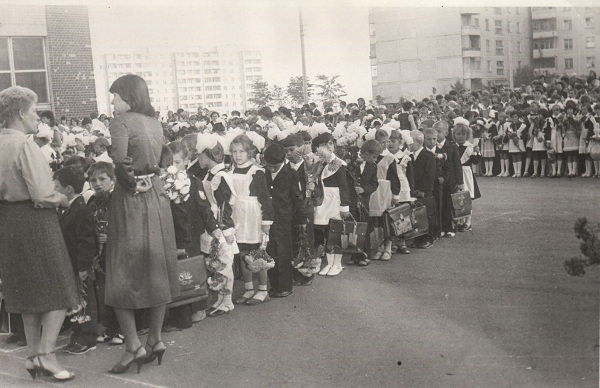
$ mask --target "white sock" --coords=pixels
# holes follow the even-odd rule
[[[267,287],[266,285],[259,285],[259,291],[255,294],[253,298],[259,300],[264,301],[264,299],[268,296]]]
[[[243,295],[244,298],[251,298],[254,294],[254,287],[253,282],[249,282],[245,283],[245,288],[246,292]]]

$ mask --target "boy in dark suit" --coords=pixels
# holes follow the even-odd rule
[[[292,233],[294,225],[307,224],[302,216],[303,204],[298,174],[289,165],[285,163],[286,151],[281,145],[273,143],[266,149],[264,154],[267,184],[271,197],[274,210],[274,219],[269,232],[269,241],[266,252],[275,259],[275,267],[267,271],[272,288],[269,296],[276,297],[286,297],[292,293],[293,283],[293,271],[292,260],[293,256]]]
[[[305,153],[304,140],[302,136],[298,134],[292,134],[282,140],[280,143],[286,150],[286,159],[292,169],[297,172],[301,189],[300,192],[302,196],[303,206],[302,215],[307,220],[306,229],[306,234],[307,242],[311,255],[314,254],[314,207],[312,197],[312,192],[314,189],[314,183],[309,182],[309,173],[304,159]],[[298,270],[294,269],[294,286],[308,286],[312,284],[315,274],[308,277],[302,275]],[[292,233],[293,247],[297,247],[297,241],[299,233]],[[294,248],[294,258],[297,253]]]
[[[382,144],[375,140],[367,140],[361,145],[360,156],[362,161],[359,165],[348,168],[348,172],[351,172],[351,168],[354,167],[354,171],[350,174],[348,182],[354,186],[354,190],[349,190],[350,204],[350,212],[356,221],[366,221],[370,221],[369,212],[369,201],[372,194],[377,190],[379,183],[377,177],[377,167],[376,160],[383,150]],[[355,264],[361,266],[367,266],[370,262],[369,258],[365,255],[354,255],[347,264]],[[365,253],[370,253],[370,241],[367,237],[363,249]],[[369,236],[374,226],[369,222],[367,236]]]
[[[441,237],[454,237],[456,232],[455,226],[451,214],[452,203],[451,194],[463,187],[463,174],[457,145],[452,141],[447,138],[449,129],[449,125],[447,121],[437,121],[432,127],[437,130],[437,138],[438,146],[446,155],[447,179],[443,181],[441,219],[442,221]]]
[[[443,186],[443,182],[448,179],[448,168],[446,162],[446,156],[443,150],[437,146],[437,131],[432,128],[423,129],[424,139],[424,143],[425,149],[434,155],[436,164],[436,171],[433,190],[433,196],[435,199],[435,212],[434,223],[430,227],[430,234],[433,238],[435,242],[440,236],[441,230],[441,198]]]
[[[423,147],[424,141],[424,136],[422,132],[418,131],[411,131],[411,136],[414,142],[409,145],[414,161],[412,162],[413,170],[413,185],[411,185],[411,195],[424,203],[427,207],[428,214],[435,213],[435,208],[433,196],[433,192],[436,175],[436,160],[434,154],[430,152]],[[415,238],[414,246],[418,248],[429,248],[434,244],[430,235],[425,235]]]
[[[83,284],[86,304],[85,312],[91,319],[86,322],[75,322],[70,344],[65,347],[65,352],[72,354],[83,354],[95,349],[98,323],[97,298],[92,273],[96,250],[95,231],[93,218],[81,194],[86,179],[82,171],[74,167],[66,167],[55,172],[54,179],[55,190],[67,196],[70,204],[67,209],[60,209],[59,222],[75,274]]]

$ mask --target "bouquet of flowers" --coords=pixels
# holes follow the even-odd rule
[[[320,250],[317,257],[313,258],[308,245],[308,241],[305,227],[301,227],[300,236],[297,243],[297,253],[292,264],[303,276],[308,277],[312,276],[320,271],[321,263],[322,262],[321,257],[324,252],[324,248],[320,246]]]
[[[256,250],[247,253],[244,258],[248,268],[254,273],[257,273],[263,270],[268,270],[274,267],[275,263],[272,257],[267,254],[266,249],[268,242],[268,234],[263,233],[262,242],[260,247]]]
[[[190,188],[191,182],[185,171],[178,171],[174,165],[167,168],[166,173],[160,177],[164,183],[164,187],[170,200],[177,204],[187,201],[190,195]]]
[[[580,247],[581,255],[578,257],[574,257],[564,262],[564,267],[567,273],[572,276],[583,276],[585,273],[585,267],[594,265],[595,266],[600,265],[600,224],[596,225],[590,225],[586,218],[581,218],[576,221],[574,228],[577,238],[582,241]]]
[[[87,302],[85,300],[87,284],[82,280],[78,278],[78,294],[79,300],[78,305],[67,310],[67,314],[70,318],[70,322],[77,323],[81,324],[86,322],[91,321],[91,317],[86,313]]]
[[[231,294],[231,290],[227,286],[228,280],[226,276],[218,272],[215,272],[206,280],[210,290],[217,292],[223,295]]]
[[[209,272],[215,272],[222,271],[226,266],[226,264],[220,260],[218,254],[221,247],[220,241],[214,238],[211,242],[211,246],[209,255],[205,257],[205,263],[206,267]]]

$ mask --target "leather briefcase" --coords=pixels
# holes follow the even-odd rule
[[[452,204],[451,214],[453,219],[458,220],[470,216],[472,212],[472,202],[471,197],[469,191],[460,191],[453,194],[451,194]]]
[[[412,227],[412,231],[404,235],[405,239],[415,238],[426,234],[429,232],[429,228],[428,215],[426,206],[421,204],[417,204],[412,210],[411,218]]]
[[[207,278],[207,274],[204,256],[200,255],[183,259],[177,261],[177,269],[179,273],[179,281],[180,295],[174,298],[167,306],[167,308],[172,308],[204,300],[208,298]]]
[[[367,230],[368,226],[366,222],[347,221],[336,219],[330,219],[329,224],[329,229],[326,247],[329,252],[338,254],[343,253],[360,253],[364,252],[364,247],[367,236]]]
[[[412,231],[413,228],[411,220],[412,210],[410,204],[403,204],[387,210],[383,213],[384,225],[384,234],[386,238],[396,237],[397,236],[402,236]]]

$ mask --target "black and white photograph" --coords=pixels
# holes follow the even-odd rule
[[[600,4],[575,0],[479,2],[468,0],[402,2],[395,0],[0,0],[0,387],[324,387],[470,387],[595,388],[600,386],[600,79]]]

